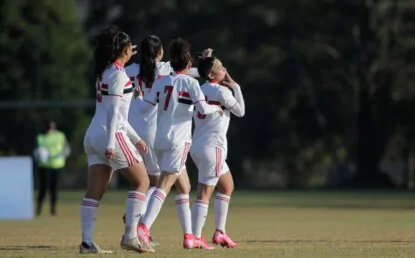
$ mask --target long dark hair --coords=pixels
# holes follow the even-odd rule
[[[124,32],[119,30],[116,26],[110,26],[102,31],[96,38],[96,46],[94,52],[94,78],[101,78],[102,74],[107,67],[108,66],[115,62],[115,60],[121,56],[126,47],[130,45],[131,41],[129,35]]]
[[[161,39],[154,35],[150,35],[145,37],[141,43],[140,48],[140,75],[144,83],[149,87],[153,84],[155,79],[156,73],[156,59],[160,50],[162,46]]]
[[[170,63],[174,71],[180,71],[186,69],[188,63],[192,61],[192,56],[191,58],[190,50],[191,46],[189,42],[180,38],[171,41],[170,45],[169,46],[169,53]]]

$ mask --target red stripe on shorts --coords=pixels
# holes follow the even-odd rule
[[[221,172],[221,160],[222,162],[221,158],[222,156],[221,154],[222,150],[220,148],[216,147],[216,157],[215,172],[215,176],[218,177],[219,177],[219,176]]]
[[[186,161],[188,153],[190,149],[190,143],[185,143],[185,146],[181,162],[179,169],[179,171],[181,170]]]
[[[135,160],[134,156],[126,143],[123,136],[121,132],[116,132],[116,137],[117,141],[126,160],[129,167],[134,165],[135,164]]]

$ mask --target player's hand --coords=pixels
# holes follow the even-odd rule
[[[107,148],[105,151],[105,156],[109,159],[111,160],[115,158],[116,152],[115,154],[115,149],[111,148]]]
[[[206,48],[203,52],[203,57],[211,57],[212,55],[213,49],[209,48],[207,50]]]
[[[217,111],[220,116],[221,116],[225,113],[224,112],[222,108],[220,106],[218,111]]]
[[[142,140],[141,140],[137,142],[135,146],[136,146],[136,147],[142,155],[143,154],[147,154],[148,152],[148,147],[144,141]]]
[[[132,52],[133,50],[132,55],[138,54],[136,53],[139,51],[135,50],[137,47],[137,45],[133,45],[132,48]]]
[[[135,92],[135,98],[142,97],[143,95],[143,93],[140,86],[137,86]]]
[[[232,88],[236,83],[229,74],[227,70],[225,76],[225,77],[223,81],[222,80],[222,85],[226,86],[227,87]]]

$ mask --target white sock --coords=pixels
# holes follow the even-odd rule
[[[82,202],[81,209],[81,215],[82,237],[82,242],[89,244],[89,245],[93,243],[93,239],[95,224],[96,216],[96,212],[99,205],[99,201],[92,199],[88,198],[84,198]]]
[[[140,218],[140,223],[141,223],[146,213],[149,201],[151,197],[151,196],[155,190],[157,188],[155,187],[150,187],[147,192],[146,195],[145,203],[143,205],[142,216]]]
[[[138,224],[140,217],[141,216],[146,197],[145,194],[137,191],[130,191],[128,194],[126,201],[126,220],[124,238],[129,239],[137,238],[137,230]]]
[[[228,212],[229,202],[231,197],[230,196],[219,193],[217,193],[215,199],[214,206],[215,220],[215,224],[216,230],[220,230],[224,233],[225,233],[225,229]]]
[[[146,229],[150,229],[158,215],[164,202],[166,197],[166,193],[163,189],[157,188],[153,193],[150,199],[147,207],[147,211],[143,219],[142,218],[142,223],[148,228]]]
[[[180,222],[182,229],[184,234],[191,234],[192,232],[192,222],[190,206],[189,201],[189,195],[187,194],[178,194],[180,195],[176,195],[175,199],[176,201],[176,205]]]
[[[204,226],[208,212],[208,210],[209,204],[204,203],[200,200],[199,199],[194,202],[192,209],[192,222],[193,228],[192,226],[194,236],[198,238],[202,237],[202,230]]]

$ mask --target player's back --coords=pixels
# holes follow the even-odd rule
[[[230,90],[228,88],[214,83],[207,82],[200,87],[205,96],[208,104],[221,106],[224,112],[222,116],[215,113],[207,115],[203,115],[196,111],[194,114],[195,128],[193,136],[193,144],[203,146],[217,146],[227,148],[227,140],[226,135],[228,130],[230,119],[230,113],[224,105],[224,95],[230,94]]]
[[[116,95],[122,98],[121,99],[119,109],[116,130],[124,130],[124,124],[128,118],[129,108],[132,96],[133,88],[130,80],[122,67],[117,64],[113,64],[104,71],[101,77],[101,80],[96,82],[96,104],[95,113],[88,129],[85,135],[91,136],[95,136],[103,134],[106,134],[108,122],[107,119],[107,110],[111,104],[108,95]]]
[[[156,118],[157,110],[155,109],[150,112],[144,117],[139,111],[142,104],[142,100],[138,98],[138,90],[140,89],[144,96],[150,92],[152,85],[147,85],[143,81],[142,76],[140,72],[140,64],[134,63],[124,68],[131,81],[133,82],[134,92],[133,98],[131,102],[129,114],[129,121],[131,125],[134,129],[140,133],[147,133],[155,130],[156,122]],[[173,71],[171,67],[169,62],[156,62],[155,79],[158,79],[170,74]]]
[[[158,96],[157,131],[156,136],[155,147],[158,149],[166,149],[178,144],[191,141],[192,114],[194,109],[193,101],[191,100],[190,93],[192,87],[199,87],[197,81],[193,78],[184,74],[171,74],[156,81],[153,86],[157,92]]]

